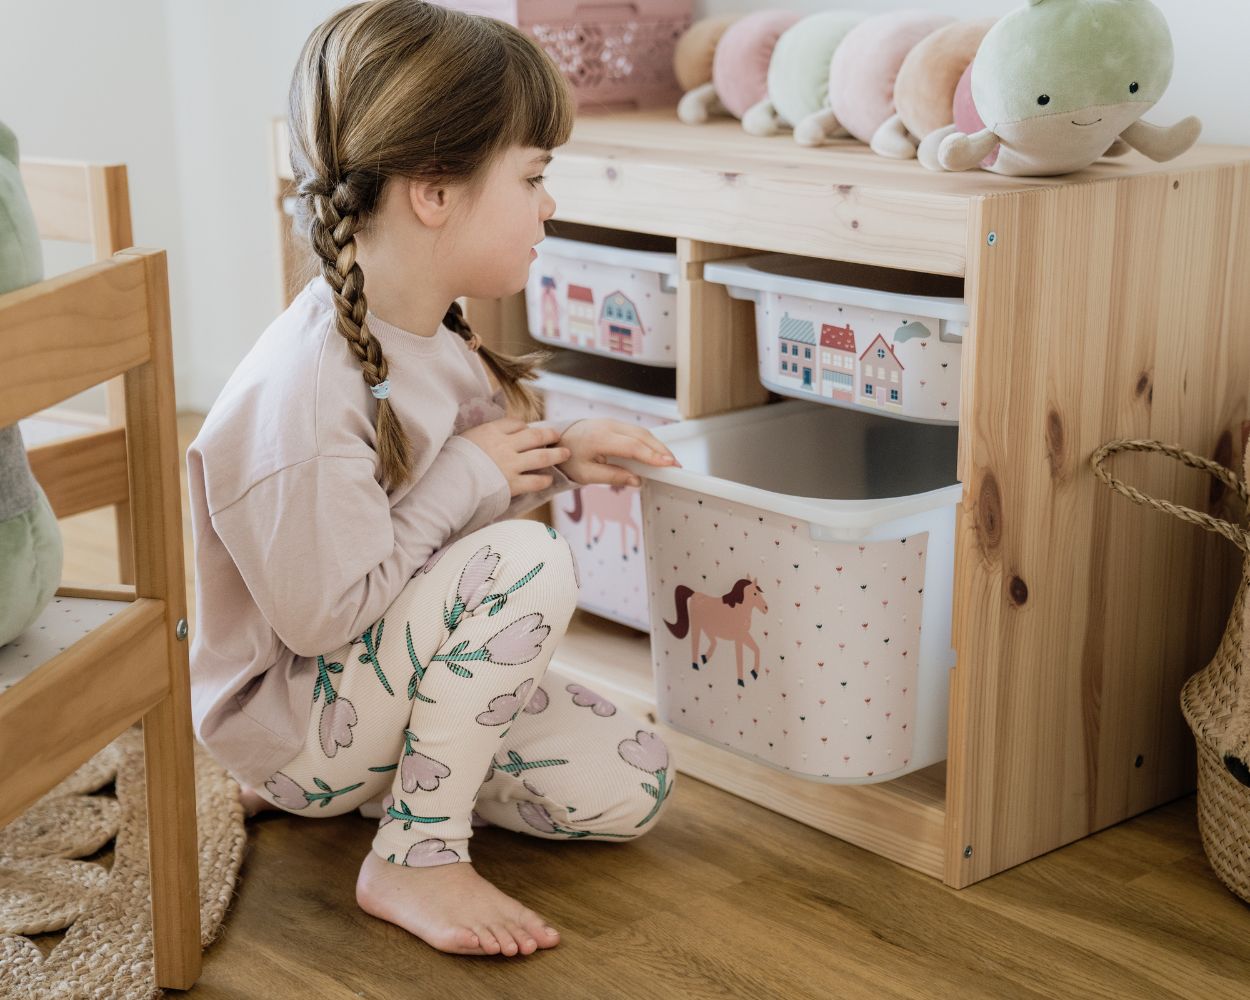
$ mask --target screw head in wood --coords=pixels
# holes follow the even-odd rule
[[[963,857],[966,859],[971,858],[973,853],[973,849],[971,845],[966,845],[963,851]]]
[[[176,625],[176,636],[179,641],[182,641],[186,639],[188,632],[188,627],[186,619],[180,618]]]
[[[987,244],[991,246],[996,245],[997,237],[995,232],[991,231],[987,236]]]

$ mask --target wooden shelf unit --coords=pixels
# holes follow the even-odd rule
[[[733,120],[686,127],[666,110],[582,117],[546,172],[558,206],[555,221],[673,237],[679,257],[677,386],[681,414],[691,418],[763,403],[769,395],[757,381],[752,307],[702,279],[704,261],[767,250],[963,277],[972,320],[963,344],[959,471],[965,494],[957,516],[949,743],[948,761],[891,783],[841,787],[797,778],[675,731],[656,719],[648,639],[626,628],[578,611],[553,664],[656,723],[673,750],[679,770],[961,888],[1193,790],[1194,744],[1178,708],[1179,687],[1215,651],[1231,604],[1238,567],[1219,539],[1126,503],[1097,483],[1087,464],[1093,449],[1115,437],[1162,438],[1235,467],[1250,414],[1250,148],[1202,146],[1165,165],[1135,153],[1059,178],[1006,178],[982,172],[935,175],[913,161],[887,161],[849,139],[817,150],[800,148],[788,137],[752,138]],[[1147,493],[1229,517],[1243,514],[1196,473],[1140,456],[1125,456],[1116,471]],[[522,295],[466,304],[471,324],[489,343],[514,353],[541,346],[528,336]],[[275,123],[276,200],[291,192],[284,127]]]

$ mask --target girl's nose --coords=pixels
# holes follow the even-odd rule
[[[556,206],[555,200],[549,195],[547,195],[542,212],[542,218],[544,222],[551,218],[555,214]]]

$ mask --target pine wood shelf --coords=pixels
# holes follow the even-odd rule
[[[1250,418],[1250,148],[1202,146],[1165,165],[1134,153],[1061,178],[1005,178],[981,172],[934,175],[916,163],[885,160],[852,141],[805,150],[786,137],[749,137],[735,121],[688,127],[665,110],[582,117],[547,171],[560,232],[573,225],[673,237],[679,258],[677,386],[681,414],[696,417],[763,403],[769,396],[757,380],[752,308],[701,277],[705,261],[765,250],[963,277],[972,320],[963,345],[959,473],[965,491],[957,520],[949,745],[947,762],[890,783],[840,787],[796,778],[677,732],[657,721],[683,771],[961,888],[1193,790],[1195,751],[1178,706],[1179,687],[1215,651],[1230,607],[1239,569],[1221,540],[1113,497],[1088,471],[1089,454],[1113,437],[1163,438],[1235,467]],[[552,664],[651,720],[656,716],[648,639],[579,611]],[[1145,492],[1227,517],[1242,513],[1195,472],[1129,455],[1115,469]],[[467,302],[469,320],[486,341],[514,353],[542,346],[528,336],[522,295],[499,302]],[[275,127],[276,196],[290,193],[283,130]]]

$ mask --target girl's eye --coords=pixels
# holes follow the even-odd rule
[[[539,175],[539,176],[528,178],[528,182],[533,186],[543,183],[546,180],[545,175]]]

